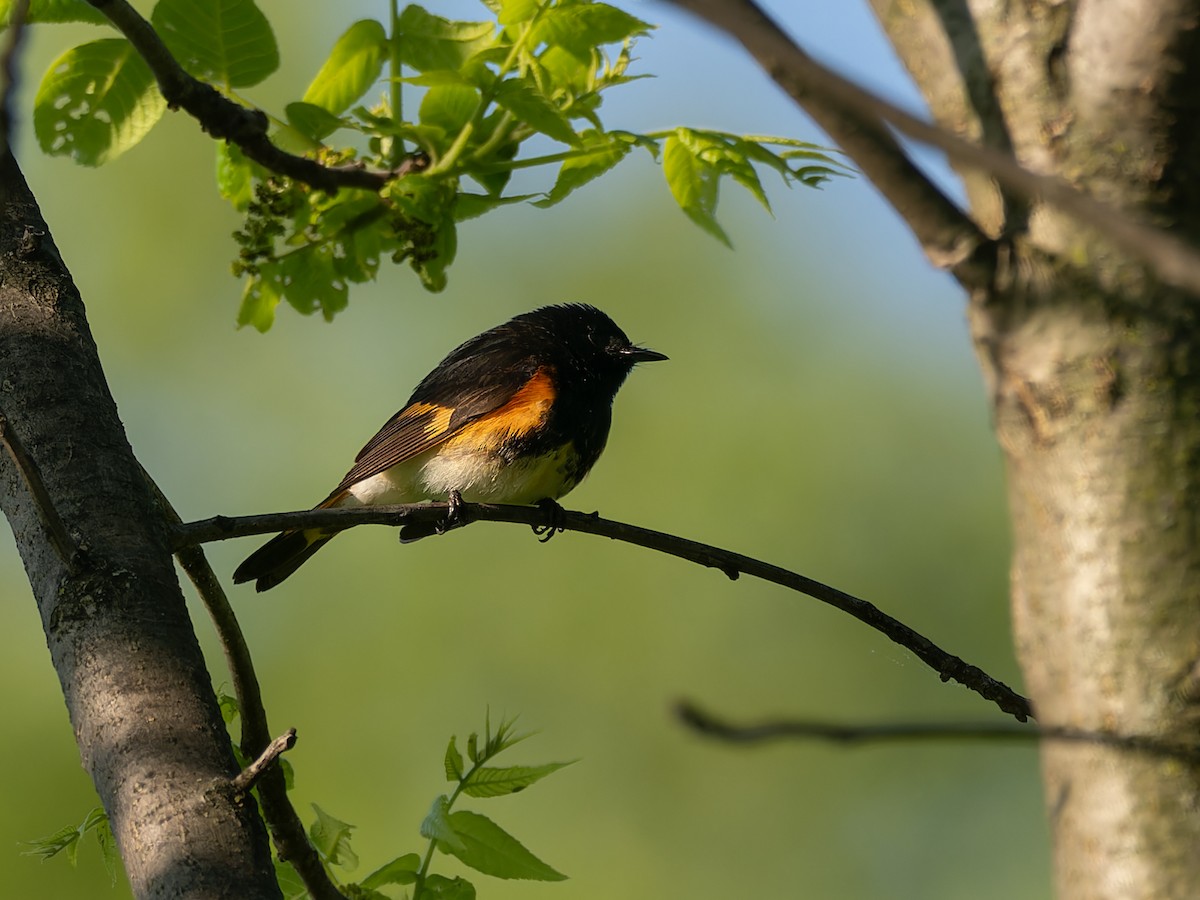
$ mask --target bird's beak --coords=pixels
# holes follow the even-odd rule
[[[636,346],[632,346],[622,351],[623,356],[628,362],[635,363],[653,361],[663,361],[669,359],[666,355],[650,349]]]

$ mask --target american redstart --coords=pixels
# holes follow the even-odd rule
[[[466,501],[524,505],[557,500],[577,485],[596,462],[607,442],[614,396],[636,363],[668,359],[664,354],[634,345],[606,313],[586,304],[563,304],[536,309],[478,335],[455,349],[418,385],[407,402],[361,450],[349,472],[317,509],[446,500],[453,492]],[[233,574],[236,583],[254,580],[259,592],[281,583],[337,533],[320,529],[303,529],[279,534],[248,557]],[[433,529],[406,525],[401,540],[409,540],[432,533]]]

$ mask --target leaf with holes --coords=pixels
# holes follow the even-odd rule
[[[252,0],[160,0],[154,9],[151,20],[159,35],[178,62],[193,76],[225,88],[243,88],[258,84],[279,67],[278,48],[269,22]]]
[[[111,161],[138,143],[162,116],[166,107],[149,68],[126,39],[114,38],[90,42],[68,50],[53,63],[43,79],[34,103],[34,129],[40,146],[47,154],[69,156],[82,165],[95,166]]]

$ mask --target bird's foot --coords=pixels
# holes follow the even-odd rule
[[[459,490],[450,490],[447,499],[447,513],[445,518],[436,524],[436,533],[440,535],[465,523],[463,516],[463,499]]]
[[[539,542],[546,543],[557,534],[565,530],[565,510],[561,505],[551,498],[544,498],[536,504],[538,508],[549,514],[550,520],[549,524],[531,526],[533,533],[538,536]]]

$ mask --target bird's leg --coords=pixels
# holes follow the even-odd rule
[[[465,524],[462,520],[463,502],[461,494],[458,490],[450,490],[447,499],[447,515],[441,522],[436,523],[436,533],[440,535],[460,525]]]
[[[565,509],[552,498],[544,498],[535,504],[550,516],[550,523],[546,525],[535,525],[531,526],[533,533],[538,536],[541,543],[546,543],[556,534],[565,530]]]

